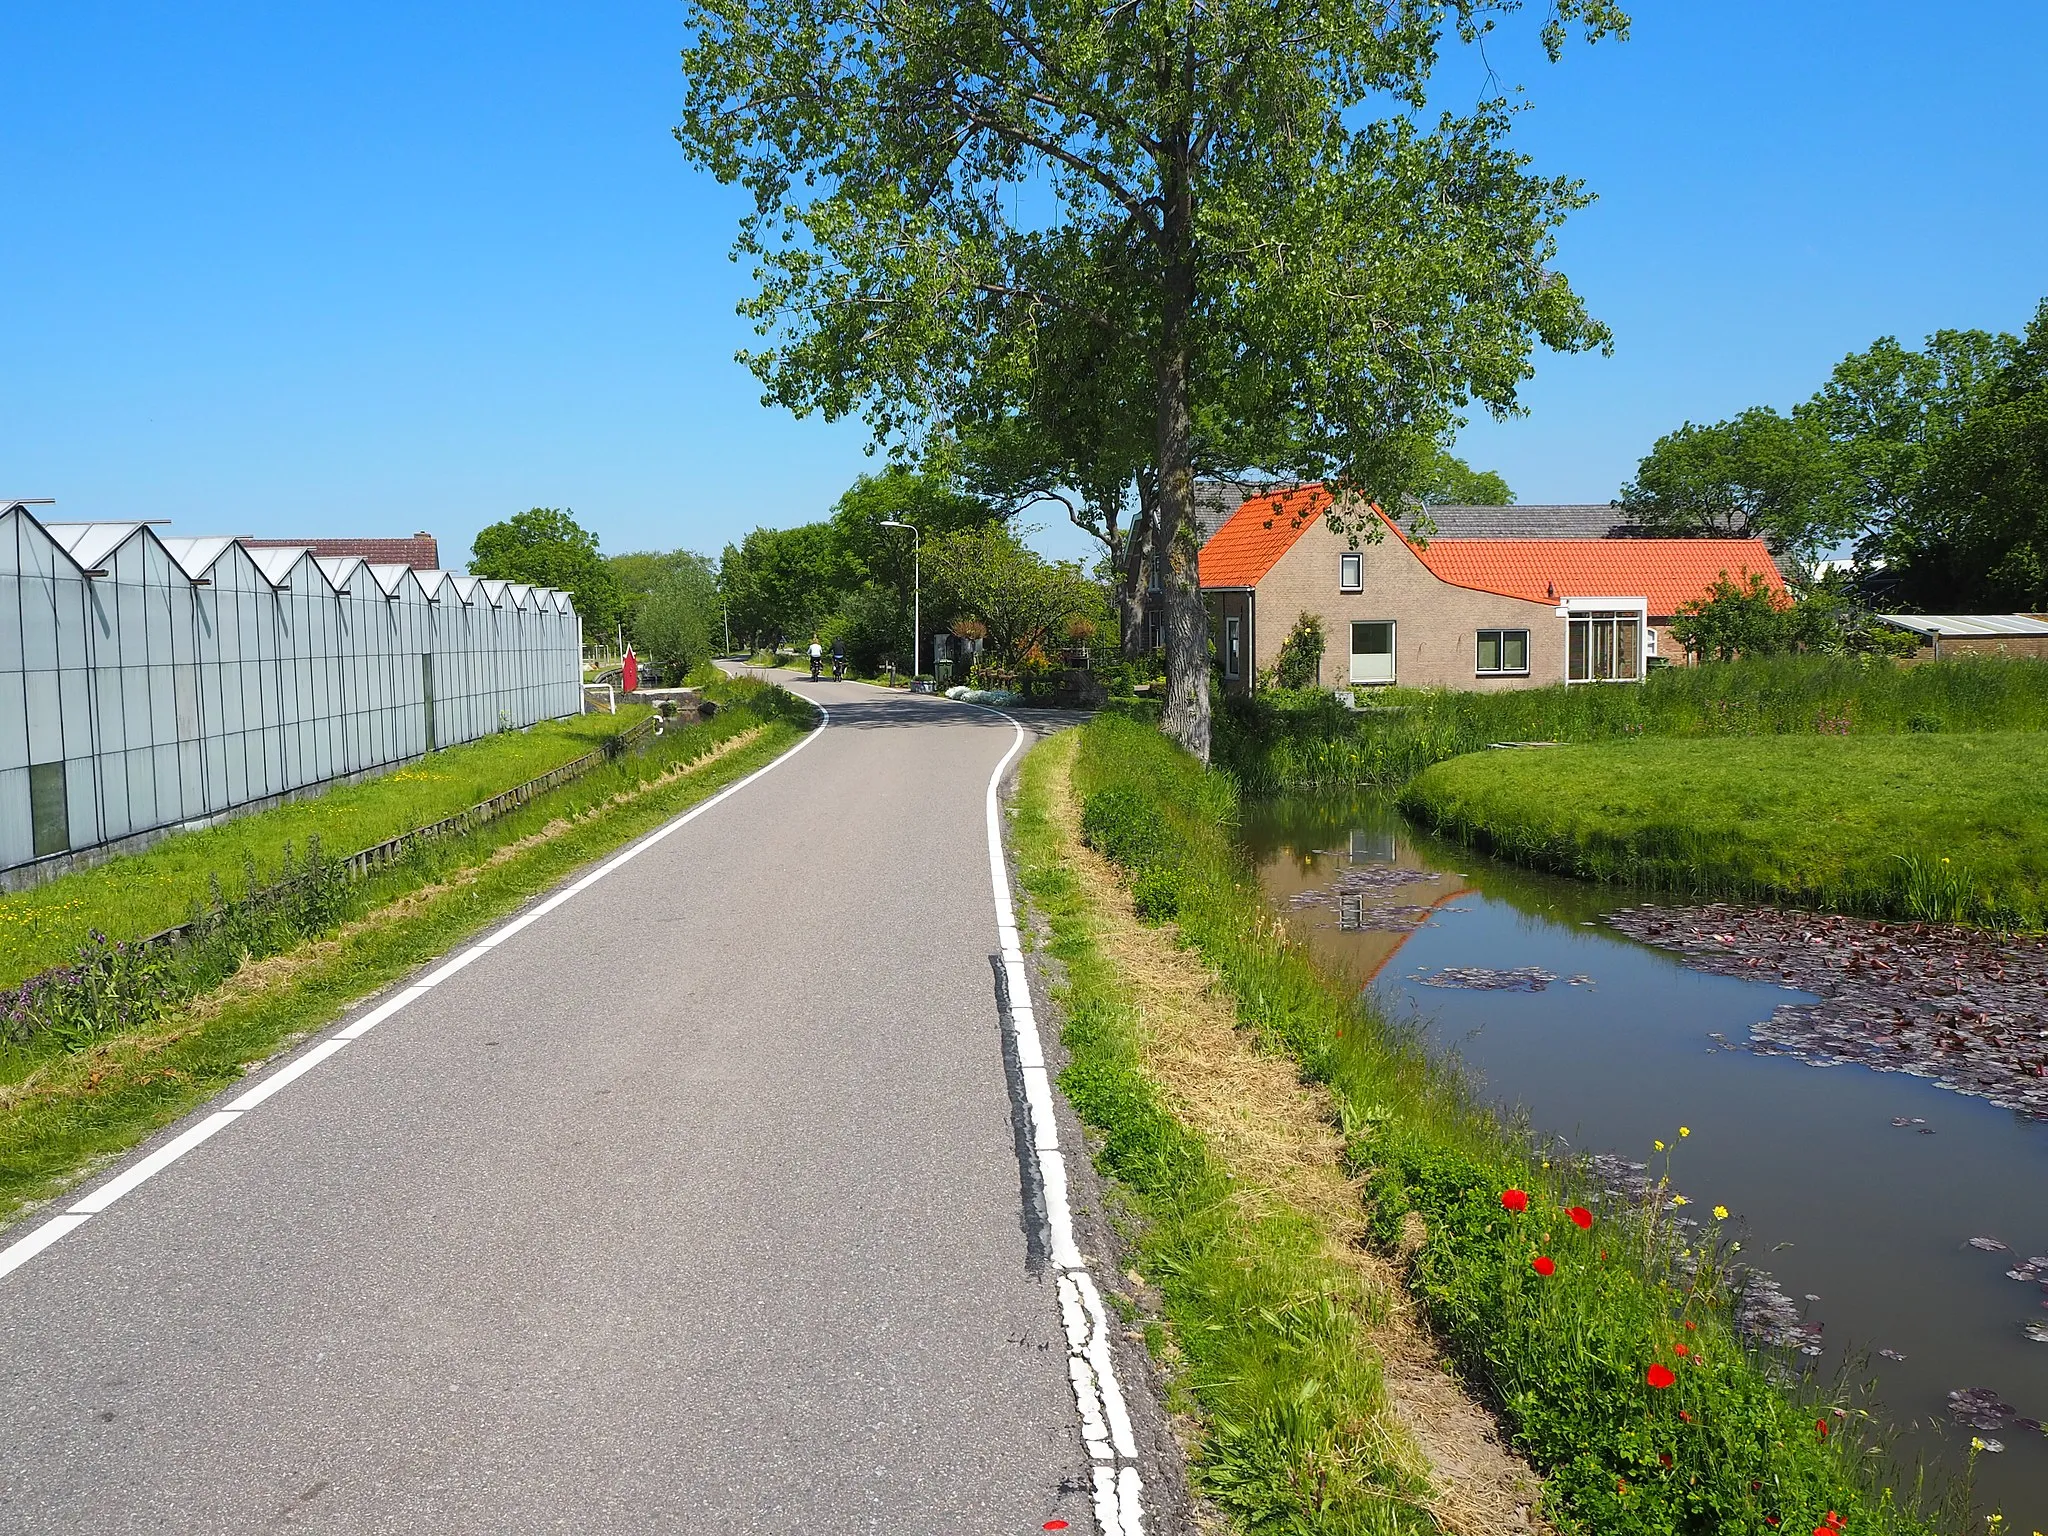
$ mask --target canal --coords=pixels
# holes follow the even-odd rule
[[[1582,1152],[1663,1165],[1652,1142],[1673,1145],[1672,1179],[1700,1211],[1724,1204],[1744,1254],[1774,1277],[1806,1327],[1789,1358],[1827,1380],[1874,1381],[1903,1464],[1961,1469],[1975,1436],[2003,1449],[1977,1453],[1974,1483],[1981,1509],[2003,1507],[2012,1530],[2048,1528],[2048,1322],[2048,1253],[2048,1124],[1910,1076],[1853,1065],[1826,1067],[1746,1049],[1752,1028],[1797,994],[1782,985],[1692,970],[1673,953],[1622,936],[1605,918],[1653,897],[1535,874],[1427,836],[1381,798],[1283,797],[1246,805],[1240,834],[1270,900],[1327,973],[1374,995],[1391,1018],[1412,1022],[1437,1052],[1454,1056],[1489,1097]],[[1950,1393],[1981,1388],[2014,1410],[1998,1428],[1968,1429],[1951,1416]]]

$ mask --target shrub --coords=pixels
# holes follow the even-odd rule
[[[1277,687],[1290,689],[1314,688],[1320,686],[1320,668],[1325,649],[1325,638],[1319,616],[1304,610],[1298,617],[1283,643],[1276,659],[1274,681]]]

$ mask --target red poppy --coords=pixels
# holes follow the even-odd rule
[[[1646,1381],[1651,1388],[1664,1389],[1674,1385],[1677,1378],[1671,1370],[1659,1362],[1650,1366],[1646,1373]]]
[[[1600,1260],[1603,1262],[1607,1261],[1609,1257],[1607,1252],[1603,1250],[1600,1254]]]
[[[1684,1324],[1685,1328],[1689,1331],[1696,1331],[1696,1323],[1691,1320],[1686,1320]]]
[[[1688,1411],[1681,1409],[1679,1415],[1681,1421],[1688,1424],[1692,1422],[1692,1418]]]
[[[1759,1492],[1761,1486],[1759,1481],[1752,1480],[1750,1484],[1750,1490],[1753,1494]]]
[[[1547,1256],[1538,1256],[1532,1260],[1532,1267],[1539,1276],[1548,1277],[1554,1274],[1556,1266],[1553,1260]]]
[[[1829,1432],[1829,1424],[1824,1420],[1818,1420],[1816,1423],[1816,1429],[1821,1438],[1826,1438]]]
[[[1511,1188],[1501,1193],[1500,1200],[1503,1207],[1511,1212],[1521,1212],[1527,1210],[1528,1196],[1524,1190]]]
[[[1586,1208],[1577,1205],[1568,1208],[1565,1213],[1574,1224],[1583,1230],[1590,1229],[1593,1223],[1593,1214]]]
[[[1667,1469],[1673,1466],[1673,1456],[1668,1452],[1660,1453],[1660,1462]]]
[[[1674,1346],[1674,1353],[1683,1358],[1691,1353],[1689,1346],[1681,1343]]]
[[[1823,1525],[1831,1530],[1840,1531],[1842,1524],[1842,1518],[1835,1510],[1830,1510],[1824,1518]]]

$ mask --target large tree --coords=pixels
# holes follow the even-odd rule
[[[1156,501],[1154,535],[1168,565],[1168,730],[1202,756],[1209,746],[1207,626],[1199,595],[1191,506],[1202,463],[1323,479],[1386,499],[1413,492],[1436,443],[1471,401],[1510,412],[1536,342],[1579,350],[1607,337],[1550,263],[1554,226],[1587,199],[1575,182],[1538,177],[1507,143],[1511,109],[1503,97],[1429,119],[1429,80],[1450,37],[1474,43],[1520,0],[1139,0],[1113,6],[991,0],[688,0],[687,105],[677,136],[699,162],[754,194],[736,249],[753,262],[759,293],[744,306],[767,340],[747,356],[774,403],[831,417],[863,412],[880,438],[901,441],[988,403],[991,360],[1019,379],[1048,320],[1092,327],[1117,376],[1139,375]],[[1627,26],[1614,0],[1551,0],[1540,38],[1554,58],[1574,25],[1593,38]]]
[[[1646,527],[1671,536],[1763,537],[1776,552],[1807,561],[1859,530],[1860,514],[1844,490],[1843,463],[1827,436],[1803,413],[1787,417],[1769,407],[1752,407],[1732,419],[1710,425],[1687,423],[1658,440],[1639,466],[1635,480],[1622,489],[1619,505]]]
[[[616,574],[599,553],[597,536],[581,527],[568,509],[536,507],[479,530],[473,542],[468,571],[475,576],[557,588],[569,593],[588,636],[606,634],[622,615],[621,592]]]

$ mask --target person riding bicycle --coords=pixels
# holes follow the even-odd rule
[[[815,636],[809,647],[808,653],[810,665],[810,676],[812,680],[818,680],[821,675],[821,666],[823,654],[823,649],[819,640]]]
[[[844,677],[846,668],[846,661],[845,644],[843,639],[835,639],[832,650],[833,675],[836,680]]]

